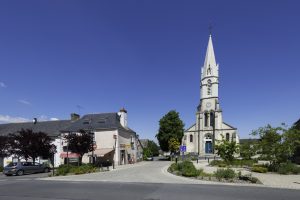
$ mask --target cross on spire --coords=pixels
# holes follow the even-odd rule
[[[208,29],[209,29],[209,33],[211,36],[212,32],[213,27],[211,23],[210,22]]]

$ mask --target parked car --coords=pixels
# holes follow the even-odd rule
[[[24,174],[40,173],[44,172],[47,173],[50,171],[50,167],[43,164],[36,163],[30,162],[13,162],[4,167],[3,174],[7,175],[8,176],[12,175],[16,175],[20,176]]]
[[[147,157],[146,160],[149,161],[153,161],[155,159],[152,157]]]

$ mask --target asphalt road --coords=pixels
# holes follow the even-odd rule
[[[275,189],[269,188],[241,187],[210,185],[198,185],[174,184],[134,183],[99,182],[74,182],[33,180],[25,181],[16,180],[14,181],[10,181],[0,182],[0,199],[3,200],[81,200],[100,200],[121,200],[181,200],[186,199],[191,200],[195,199],[200,200],[238,200],[242,199],[249,200],[251,199],[256,200],[298,200],[300,196],[300,191],[298,190]]]
[[[164,168],[169,165],[169,162],[157,162],[147,162],[134,165],[120,166],[115,170],[110,172],[73,176],[62,177],[42,178],[49,176],[46,173],[7,177],[0,174],[0,200],[71,200],[91,200],[95,199],[108,200],[175,200],[184,199],[191,200],[195,199],[200,200],[251,200],[295,200],[300,198],[300,190],[279,189],[259,187],[219,185],[211,183],[207,184],[195,184],[197,181],[180,177],[174,176],[164,172]]]

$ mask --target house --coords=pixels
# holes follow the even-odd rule
[[[79,132],[79,130],[83,130],[87,132],[92,132],[94,139],[94,151],[87,154],[83,157],[82,161],[86,163],[91,162],[100,162],[104,163],[106,162],[113,163],[116,165],[121,165],[125,164],[134,163],[141,160],[142,156],[142,146],[135,131],[134,131],[127,126],[127,112],[125,109],[121,109],[119,113],[111,113],[91,114],[85,115],[81,118],[75,121],[69,126],[61,130],[61,138],[64,138],[63,136],[69,134],[74,134]],[[79,155],[67,153],[69,148],[67,148],[68,142],[64,139],[62,141],[62,150],[60,155],[61,159],[61,163],[67,163],[67,160],[74,160],[75,163]]]
[[[82,159],[83,163],[87,163],[95,161],[108,163],[118,165],[133,163],[142,160],[142,146],[137,134],[127,126],[127,112],[124,108],[119,111],[121,112],[110,113],[88,114],[81,117],[75,113],[71,114],[71,120],[44,121],[35,123],[30,122],[20,123],[0,124],[0,135],[7,135],[10,133],[16,133],[23,129],[31,129],[35,132],[43,132],[53,138],[53,144],[55,144],[57,148],[57,152],[54,156],[54,165],[57,166],[69,162],[78,162],[78,155],[69,151],[68,150],[68,143],[64,137],[67,134],[79,133],[80,130],[88,131],[93,133],[94,141],[94,151],[85,154]],[[3,158],[0,164],[5,165],[9,162],[16,160],[15,156],[11,156],[7,158]],[[38,158],[36,162],[44,162],[43,158]]]

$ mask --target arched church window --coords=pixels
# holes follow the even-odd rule
[[[208,125],[208,122],[209,118],[208,120],[209,116],[208,113],[205,113],[204,115],[205,127],[209,126]]]
[[[226,133],[226,141],[229,141],[230,139],[230,134],[228,133]]]
[[[210,112],[210,126],[214,126],[214,113],[212,112]]]
[[[193,135],[190,135],[190,141],[192,144],[193,140]]]

